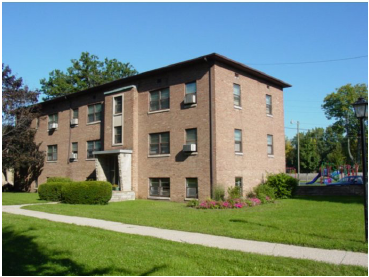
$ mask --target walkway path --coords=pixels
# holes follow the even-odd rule
[[[330,250],[273,243],[247,240],[197,233],[164,229],[142,226],[126,224],[116,222],[80,217],[60,215],[22,209],[20,208],[27,205],[14,205],[12,206],[2,206],[2,211],[8,213],[33,217],[58,222],[98,228],[122,233],[147,236],[178,242],[201,245],[209,247],[216,247],[221,249],[225,249],[266,255],[295,258],[300,259],[306,259],[335,264],[354,265],[368,267],[368,254],[338,250]]]

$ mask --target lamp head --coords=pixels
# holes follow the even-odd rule
[[[368,116],[368,102],[362,97],[360,97],[353,105],[355,112],[355,116],[360,119],[363,118],[367,118]]]

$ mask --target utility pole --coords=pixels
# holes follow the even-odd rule
[[[297,148],[298,164],[298,179],[300,185],[300,150],[299,133],[299,123],[300,125],[299,121],[296,121],[297,127]],[[290,123],[293,124],[295,123],[292,119]]]

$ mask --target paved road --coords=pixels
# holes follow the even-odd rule
[[[93,227],[122,233],[148,236],[178,242],[201,245],[209,247],[214,247],[222,249],[232,250],[274,256],[313,260],[321,262],[325,262],[334,264],[353,265],[368,267],[368,254],[338,250],[331,250],[289,245],[240,239],[189,232],[164,229],[142,226],[126,224],[103,220],[80,217],[60,215],[22,209],[20,208],[27,205],[14,205],[12,206],[2,206],[2,211],[8,213],[33,217],[58,222]]]

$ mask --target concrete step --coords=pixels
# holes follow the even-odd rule
[[[135,192],[131,191],[113,191],[112,193],[112,197],[110,201],[108,202],[118,202],[130,200],[135,200]]]

